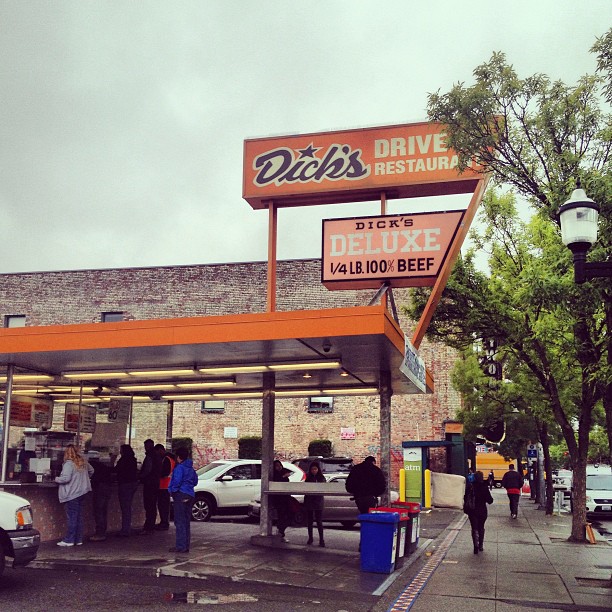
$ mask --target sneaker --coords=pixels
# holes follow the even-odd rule
[[[325,547],[325,543],[322,539],[319,543],[319,547]]]
[[[82,546],[83,544],[82,540],[81,542],[78,542],[74,545],[78,546]]]
[[[74,545],[74,543],[62,541],[58,541],[60,542],[57,542],[57,546],[64,547],[73,547]]]

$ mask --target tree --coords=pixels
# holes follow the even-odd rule
[[[429,118],[446,125],[447,143],[458,153],[460,169],[474,160],[493,176],[494,184],[512,190],[530,204],[536,213],[525,237],[521,235],[512,195],[490,196],[485,204],[487,228],[480,245],[490,247],[491,276],[476,273],[472,257],[458,263],[430,328],[433,335],[448,336],[456,346],[464,347],[476,337],[483,339],[496,332],[502,348],[522,363],[541,390],[566,442],[574,474],[575,500],[571,539],[584,542],[586,517],[584,508],[586,467],[593,411],[598,402],[603,400],[608,436],[612,440],[612,282],[600,279],[578,287],[572,282],[569,252],[561,243],[556,222],[558,207],[566,200],[579,175],[590,196],[601,205],[600,237],[592,256],[598,260],[612,259],[612,117],[601,109],[601,91],[610,98],[612,30],[594,45],[600,74],[582,77],[574,87],[538,74],[521,80],[502,53],[495,53],[490,61],[474,69],[475,85],[456,84],[447,94],[430,94],[428,104]],[[418,296],[412,314],[418,314]]]

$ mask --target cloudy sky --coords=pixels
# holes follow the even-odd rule
[[[515,0],[506,3],[432,0],[426,3],[385,0],[212,0],[66,1],[2,0],[0,7],[0,148],[1,272],[168,265],[263,260],[267,257],[267,212],[253,210],[242,198],[242,150],[244,138],[403,123],[426,119],[427,93],[447,90],[457,81],[471,82],[472,70],[496,51],[503,51],[522,77],[539,71],[571,84],[596,67],[589,47],[612,23],[612,0]],[[279,211],[279,258],[320,257],[321,219],[379,213],[379,203]],[[396,203],[388,212],[402,212],[403,203]]]

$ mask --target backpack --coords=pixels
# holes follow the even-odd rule
[[[474,511],[476,507],[475,493],[473,485],[468,484],[466,490],[464,497],[463,511],[467,514]]]

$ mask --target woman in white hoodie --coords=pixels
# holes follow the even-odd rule
[[[83,541],[83,510],[85,495],[92,490],[90,478],[94,470],[80,454],[74,445],[67,445],[64,455],[64,461],[61,474],[54,479],[59,485],[59,501],[64,504],[67,518],[67,533],[63,540],[57,542],[58,546],[68,546],[81,545]]]

